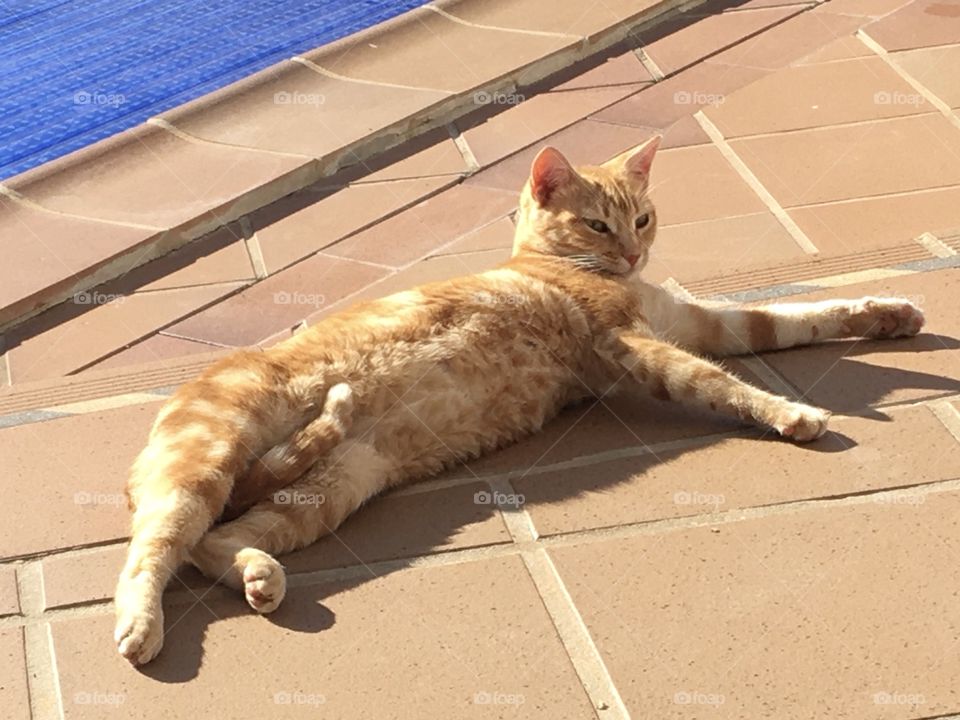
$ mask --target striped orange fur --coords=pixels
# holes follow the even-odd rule
[[[781,348],[855,335],[889,337],[916,334],[924,322],[921,312],[905,300],[872,298],[746,308],[709,306],[680,300],[638,278],[656,234],[656,211],[646,194],[649,172],[659,142],[659,137],[598,167],[572,168],[560,152],[547,147],[537,156],[521,198],[512,260],[497,269],[451,281],[432,284],[360,305],[334,316],[264,352],[239,352],[213,365],[202,376],[180,388],[161,411],[131,474],[128,491],[135,510],[129,554],[116,590],[118,652],[135,664],[147,662],[160,651],[163,640],[162,591],[178,565],[188,560],[212,578],[243,591],[253,610],[270,613],[283,600],[286,576],[273,555],[303,547],[333,529],[370,497],[401,483],[419,479],[535,432],[569,402],[600,394],[646,392],[662,400],[703,406],[774,430],[800,442],[825,433],[829,413],[751,387],[704,358]],[[233,520],[214,525],[224,513]]]

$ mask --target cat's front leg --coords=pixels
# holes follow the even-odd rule
[[[658,305],[658,325],[668,328],[670,337],[687,349],[716,356],[746,354],[812,344],[832,339],[855,337],[887,339],[916,335],[924,325],[924,315],[918,307],[907,299],[868,297],[852,300],[832,300],[804,303],[781,303],[762,306],[713,306],[673,299],[665,302],[661,296]]]
[[[612,364],[614,371],[623,372],[622,380],[627,379],[642,386],[657,399],[700,406],[762,426],[772,428],[783,436],[799,442],[806,442],[822,436],[826,432],[830,412],[780,397],[749,385],[717,365],[667,343],[632,332],[620,332],[599,341],[595,346],[598,354]]]

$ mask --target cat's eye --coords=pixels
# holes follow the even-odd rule
[[[649,213],[645,213],[637,217],[635,224],[636,229],[641,229],[647,226],[650,221]]]
[[[598,233],[605,234],[610,232],[609,226],[604,222],[596,219],[584,218],[583,221],[588,227]]]

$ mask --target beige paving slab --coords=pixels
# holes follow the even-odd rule
[[[38,553],[59,548],[96,543],[126,537],[130,517],[124,490],[130,465],[145,443],[149,429],[161,404],[156,402],[0,429],[0,445],[7,469],[3,479],[4,489],[9,502],[4,504],[0,513],[3,526],[16,530],[4,536],[0,555],[7,557]],[[34,522],[31,518],[45,518],[46,522]]]
[[[136,367],[143,363],[181,358],[193,355],[207,354],[218,351],[218,347],[208,344],[160,334],[155,334],[95,363],[80,373],[82,374],[92,371],[128,367]],[[221,349],[226,353],[230,349]]]
[[[828,717],[909,719],[952,715],[960,706],[952,660],[957,641],[960,608],[951,599],[960,588],[957,563],[957,494],[926,495],[912,503],[877,503],[808,509],[803,512],[550,551],[631,713],[665,718]]]
[[[530,32],[547,32],[588,36],[615,25],[657,5],[653,0],[628,0],[611,5],[600,4],[587,8],[575,0],[561,0],[557,2],[538,0],[519,2],[515,0],[493,0],[489,2],[478,3],[467,0],[456,0],[436,3],[446,12],[470,23],[523,30]]]
[[[743,508],[933,482],[960,477],[960,445],[928,409],[921,407],[891,411],[889,420],[854,418],[836,419],[832,433],[812,444],[799,446],[771,436],[722,439],[682,450],[674,450],[530,476],[512,484],[525,498],[525,506],[541,536],[655,520],[731,511]]]
[[[177,713],[243,718],[255,711],[277,719],[309,716],[398,718],[415,717],[486,717],[588,718],[593,712],[520,558],[511,557],[474,564],[412,570],[386,576],[290,590],[283,607],[268,620],[251,612],[240,599],[193,607],[184,617],[182,608],[170,608],[165,650],[142,674],[131,669],[107,642],[91,643],[91,637],[109,637],[113,618],[102,616],[55,624],[53,631],[66,719],[102,717],[102,709],[68,701],[81,692],[104,692],[122,696],[124,717],[149,717],[161,706]],[[224,678],[247,677],[224,694]]]
[[[798,205],[946,186],[960,183],[960,133],[945,117],[937,113],[868,123],[733,140],[729,144],[777,200],[785,207]]]
[[[960,71],[960,44],[929,48],[893,53],[889,56],[892,61],[952,108],[960,108],[960,84],[956,81]]]
[[[155,126],[143,125],[4,182],[32,201],[52,210],[100,219],[172,228],[212,213],[232,219],[229,206],[235,206],[237,198],[253,193],[266,183],[295,172],[304,166],[306,160],[276,154],[189,142]]]
[[[477,124],[468,117],[456,123],[464,130],[464,137],[481,165],[488,165],[526,147],[647,86],[653,81],[650,75],[632,51],[611,59],[571,80],[528,98],[522,94],[493,95],[488,93],[476,96],[475,101],[504,106],[501,111]]]
[[[800,65],[780,70],[757,81],[725,98],[725,103],[707,109],[705,113],[727,138],[792,130],[931,112],[934,108],[879,57],[874,56],[826,64]]]
[[[475,26],[456,22],[435,12],[420,8],[406,14],[401,22],[387,23],[353,38],[348,38],[307,53],[305,57],[329,71],[352,79],[452,92],[460,92],[497,78],[544,56],[579,43],[578,37],[533,35]]]
[[[210,95],[165,113],[161,117],[189,135],[209,141],[320,158],[339,150],[446,99],[448,93],[354,82],[325,76],[300,63],[285,61]]]
[[[512,249],[515,230],[514,222],[509,218],[505,217],[478,229],[438,251],[437,256],[478,252],[492,250]]]
[[[952,395],[960,392],[960,363],[958,359],[960,332],[954,309],[960,280],[960,270],[950,269],[860,283],[790,298],[797,301],[833,298],[856,298],[867,295],[908,297],[921,306],[926,314],[927,323],[922,333],[914,338],[891,341],[840,341],[826,345],[769,354],[763,358],[813,402],[838,412],[864,411],[868,406]]]
[[[155,231],[73,218],[36,209],[0,196],[0,251],[5,259],[3,281],[0,285],[0,323],[6,323],[50,302],[54,295],[69,291],[80,275],[102,265],[111,258],[136,246],[155,235]]]

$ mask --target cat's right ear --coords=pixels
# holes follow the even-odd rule
[[[572,181],[575,171],[560,151],[547,145],[538,153],[532,164],[530,183],[532,194],[540,206],[545,206],[556,191]]]

